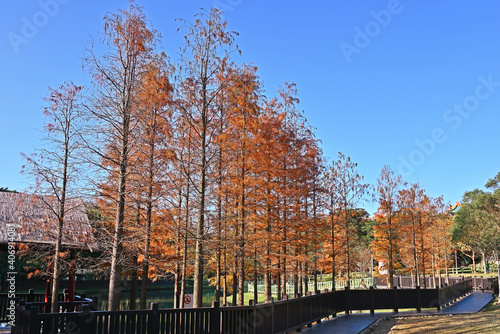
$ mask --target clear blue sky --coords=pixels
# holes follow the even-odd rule
[[[243,51],[239,61],[256,64],[268,96],[272,95],[283,81],[294,81],[298,86],[302,109],[321,140],[325,155],[333,159],[339,150],[359,163],[359,171],[374,185],[383,165],[388,164],[411,182],[420,182],[431,196],[444,195],[445,201],[459,201],[464,191],[480,187],[500,170],[500,133],[500,1],[409,1],[265,1],[257,0],[165,1],[139,0],[153,26],[163,35],[163,48],[175,61],[183,35],[175,18],[191,19],[202,8],[217,6],[226,10],[229,29],[241,33],[236,42]],[[27,185],[19,173],[22,163],[19,152],[30,153],[39,143],[43,103],[49,86],[54,87],[68,80],[87,86],[89,78],[82,69],[83,45],[89,45],[92,37],[99,43],[105,13],[128,7],[127,1],[26,0],[3,2],[0,14],[0,95],[2,119],[0,123],[0,186],[23,190]],[[373,212],[374,204],[367,204],[368,211]]]

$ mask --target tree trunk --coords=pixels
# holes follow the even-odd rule
[[[181,244],[182,214],[182,189],[183,185],[182,184],[179,186],[178,199],[177,222],[175,233],[175,243],[176,257],[181,260]],[[181,267],[182,261],[177,260],[175,263],[174,272],[174,308],[180,308],[181,281],[181,277],[182,275],[181,271]]]
[[[419,266],[418,259],[418,255],[416,239],[416,232],[415,219],[412,211],[412,228],[413,246],[413,250],[415,274],[415,285],[421,287],[422,287],[420,280]]]
[[[332,291],[336,290],[335,281],[336,272],[335,263],[335,238],[335,233],[334,212],[334,202],[333,193],[331,196],[330,206],[331,228],[331,236],[332,258]],[[317,282],[315,282],[315,289],[317,289]]]
[[[254,301],[254,305],[258,304],[258,270],[257,265],[258,267],[257,252],[257,247],[254,247],[254,266],[253,281],[254,292],[253,297]],[[254,235],[256,232],[256,230],[254,230]]]
[[[131,283],[130,304],[130,310],[134,310],[136,309],[137,289],[137,257],[136,255],[132,255],[132,268]]]
[[[496,256],[497,272],[498,282],[499,290],[500,292],[500,260],[498,247],[497,245]]]
[[[156,133],[156,113],[153,109],[153,115],[154,119],[153,128],[151,131],[151,136],[149,144],[149,152],[147,188],[146,232],[145,241],[144,258],[142,272],[142,280],[140,305],[140,309],[145,309],[147,301],[147,292],[148,286],[147,286],[149,274],[150,254],[150,250],[152,227],[153,192],[154,174],[155,147]]]
[[[276,275],[277,293],[277,298],[278,300],[282,300],[283,293],[282,292],[282,285],[281,276],[280,267],[279,263],[281,263],[281,261],[279,261],[278,266],[278,272]]]
[[[223,262],[224,266],[223,273],[223,306],[227,306],[227,297],[228,299],[227,292],[228,294],[227,277],[228,268],[227,261],[227,223],[225,219],[224,222],[224,237],[223,258]],[[226,194],[225,201],[225,209],[224,216],[227,216],[226,207],[227,209],[227,196]]]
[[[270,254],[271,256],[271,210],[269,197],[270,193],[269,185],[270,179],[269,175],[267,175],[267,179],[266,196],[266,212],[267,216],[266,239],[266,269],[264,285],[265,285],[265,299],[266,301],[271,298],[271,264],[272,266]]]
[[[195,250],[195,264],[194,275],[193,298],[193,308],[202,307],[203,285],[204,261],[204,242],[205,236],[204,237],[205,206],[206,176],[206,128],[207,121],[206,118],[206,110],[202,115],[202,126],[200,150],[200,168],[199,172],[198,199],[198,217],[196,233]]]
[[[347,212],[347,206],[344,202],[344,210],[345,230],[346,235],[345,239],[346,247],[346,251],[347,277],[347,282],[346,286],[349,288],[351,287],[350,284],[350,277],[351,279],[350,268],[351,264],[350,263],[350,246],[349,239],[350,235],[349,230],[349,222]]]
[[[449,260],[448,258],[448,254],[445,248],[445,268],[446,284],[450,285],[449,284],[449,269],[448,264]]]
[[[58,216],[58,220],[56,240],[54,255],[54,265],[52,278],[53,280],[52,285],[51,312],[54,313],[59,312],[58,299],[60,272],[60,254],[62,250],[62,245],[63,229],[66,205],[66,194],[68,178],[69,141],[69,134],[67,134],[69,128],[65,130],[64,151],[63,169],[62,180],[61,197],[59,201]]]
[[[54,254],[53,267],[52,283],[51,308],[51,313],[55,313],[59,312],[58,298],[59,286],[59,282],[60,276],[59,278],[60,266],[60,258],[59,254],[61,253],[62,235],[62,231],[64,219],[61,216],[58,220],[57,232],[57,236]]]
[[[392,232],[392,212],[389,213],[388,222],[388,226],[389,234],[388,238],[389,243],[388,262],[388,288],[391,289],[394,287],[393,280],[394,273],[393,264],[393,242],[392,237],[393,239]]]
[[[240,216],[241,222],[240,230],[239,251],[239,271],[238,275],[239,277],[238,286],[239,292],[238,305],[242,306],[244,303],[244,291],[245,269],[245,233],[246,225],[245,218],[246,220],[245,203],[246,199],[245,188],[245,160],[244,156],[245,152],[243,148],[241,153],[242,163],[240,176],[241,186]]]
[[[187,264],[188,240],[189,218],[189,180],[187,180],[186,189],[186,203],[185,220],[184,237],[183,254],[181,274],[182,275],[181,280],[180,294],[179,301],[179,307],[184,309],[184,298],[186,290],[186,284]]]
[[[217,179],[218,183],[217,202],[217,235],[216,258],[216,276],[215,299],[216,301],[220,301],[221,277],[221,238],[222,210],[222,168],[223,152],[222,147],[219,147],[218,162]],[[224,123],[225,122],[221,121],[220,126],[220,133],[223,133]],[[223,114],[222,107],[221,110],[221,120],[224,120]]]
[[[118,199],[115,226],[113,237],[111,262],[110,271],[110,277],[108,301],[108,311],[114,311],[119,309],[120,301],[120,294],[121,268],[119,259],[121,255],[121,245],[123,234],[123,226],[125,214],[126,188],[127,179],[128,145],[128,136],[130,116],[128,114],[123,117],[123,136],[121,146],[121,152],[119,168],[119,176]]]
[[[482,261],[483,270],[483,274],[486,274],[486,254],[483,250],[481,253]]]
[[[146,234],[144,254],[144,258],[142,268],[141,286],[140,309],[146,309],[147,299],[148,280],[149,274],[149,267],[150,247],[152,224],[152,201],[151,197],[152,195],[150,189],[148,196],[147,210],[146,229]]]
[[[283,256],[282,275],[281,280],[282,278],[282,299],[284,299],[287,294],[287,266],[286,261],[287,245],[286,247],[287,239],[287,232],[286,223],[283,229],[283,243],[282,248]],[[285,222],[286,222],[286,218],[285,217]]]
[[[304,280],[303,278],[304,284],[304,295],[308,295],[307,294],[309,291],[309,271],[308,264],[307,261],[304,265]]]
[[[436,271],[436,267],[435,258],[433,254],[432,259],[432,273],[434,285],[433,288],[436,288],[437,282]]]
[[[220,302],[221,278],[221,244],[222,240],[221,236],[222,206],[222,200],[220,192],[221,186],[221,180],[222,176],[219,171],[219,192],[217,196],[217,235],[216,258],[216,280],[215,293],[214,300]]]
[[[281,272],[281,250],[278,246],[278,256],[276,280],[277,290],[277,299],[280,300],[282,299],[282,291]]]
[[[473,269],[473,274],[476,274],[476,266],[475,257],[475,253],[476,252],[472,251],[472,255]]]
[[[232,279],[233,283],[232,284],[233,293],[232,296],[232,305],[234,306],[238,305],[238,299],[237,301],[238,291],[237,277],[236,270],[236,264],[235,262],[235,266]],[[235,261],[236,263],[236,258]]]
[[[425,253],[423,235],[423,231],[422,220],[420,216],[419,218],[420,232],[420,242],[422,265],[423,286],[424,289],[428,288],[427,287],[426,278],[426,272]]]
[[[313,215],[315,227],[314,232],[315,233],[314,240],[314,256],[313,271],[314,291],[312,292],[316,293],[317,290],[318,292],[318,285],[317,274],[318,270],[317,263],[318,258],[317,253],[318,252],[317,247],[317,236],[316,223],[317,215],[316,194],[316,189],[314,189],[313,196]],[[331,290],[335,290],[334,284]],[[332,251],[333,249],[333,243],[332,245]],[[333,269],[334,267],[334,262],[333,264]],[[333,227],[332,230],[333,232]],[[332,276],[333,278],[333,273]]]
[[[227,292],[227,259],[226,238],[227,240],[226,233],[226,222],[224,225],[225,236],[224,239],[223,258],[223,285],[223,300],[222,304],[223,306],[227,306],[227,297],[228,299]]]
[[[299,276],[298,278],[299,265],[298,261],[295,261],[295,268],[293,277],[294,283],[294,297],[298,295],[299,291]],[[295,251],[295,255],[297,256],[297,248]]]
[[[185,207],[184,219],[185,223],[184,230],[184,237],[183,254],[181,274],[181,282],[179,302],[179,307],[184,309],[184,298],[186,290],[186,284],[188,249],[188,237],[190,217],[190,183],[189,178],[187,175],[185,179],[186,180]],[[187,165],[191,164],[191,142],[192,140],[191,135],[191,131],[189,131],[187,159]]]

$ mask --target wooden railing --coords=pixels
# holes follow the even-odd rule
[[[448,273],[453,274],[485,274],[483,265],[480,261],[480,263],[476,263],[474,272],[474,265],[470,264],[466,266],[462,266],[457,268],[456,267],[452,267],[448,268]],[[493,262],[488,264],[487,270],[487,272],[489,267],[489,273],[493,273],[497,272],[497,268],[496,263]]]
[[[473,288],[477,290],[491,290],[495,289],[495,281],[498,286],[498,277],[486,277],[478,276],[480,277],[473,276],[475,277],[467,277],[473,279]],[[446,283],[445,276],[441,278],[441,285],[438,277],[428,276],[425,279],[425,283],[426,288],[434,288],[447,285],[452,285],[464,280],[465,277],[461,276],[459,277],[449,277],[449,284]],[[410,276],[397,275],[393,277],[393,285],[401,289],[410,289],[415,288],[415,279]],[[387,286],[385,280],[379,277],[375,277],[374,281],[375,287]],[[420,277],[420,286],[423,286],[423,277]]]
[[[25,309],[18,306],[18,317],[11,333],[16,334],[32,334],[73,333],[71,332],[90,334],[104,333],[115,334],[130,334],[135,333],[139,334],[164,333],[205,333],[209,334],[220,333],[215,329],[220,328],[220,312],[217,304],[211,308],[181,309],[158,309],[158,304],[153,303],[150,310],[100,311],[94,311],[85,305],[80,312],[60,313],[50,313],[46,314],[40,313],[38,307],[26,305]]]
[[[372,277],[366,277],[364,278],[354,278],[350,279],[350,289],[367,289],[375,283]],[[317,282],[318,290],[323,291],[327,289],[332,291],[332,281],[325,281],[323,282]],[[335,282],[336,290],[341,290],[345,288],[347,284],[347,280],[340,280]],[[286,285],[286,294],[290,295],[294,295],[295,287],[293,283]],[[271,287],[271,294],[276,297],[278,293],[278,287],[275,283]],[[263,294],[265,290],[265,284],[257,284],[257,292]],[[253,281],[247,284],[248,289],[248,293],[253,293],[254,289]],[[307,285],[307,291],[314,291],[314,282],[309,282]],[[306,291],[306,285],[302,284],[303,291]]]
[[[28,293],[16,293],[14,297],[15,304],[20,300],[24,300],[28,302],[45,302],[45,293],[34,293],[34,291],[30,289]],[[0,293],[0,322],[7,322],[8,320],[7,316],[8,312],[8,308],[10,303],[12,299],[8,293]],[[58,294],[58,301],[64,301],[64,294]]]
[[[34,293],[34,291],[30,289],[28,293],[16,293],[13,299],[8,293],[0,293],[0,322],[6,323],[13,319],[7,317],[13,308],[9,309],[12,300],[15,304],[19,304],[20,300],[33,306],[38,306],[40,311],[44,313],[50,312],[50,295],[48,302],[45,302],[45,293]],[[77,310],[79,306],[79,309],[83,304],[87,304],[91,305],[96,304],[96,300],[86,298],[84,294],[80,295],[76,295],[73,302],[65,302],[66,294],[62,293],[58,294],[59,312],[65,312]]]
[[[151,309],[128,311],[95,311],[86,303],[76,312],[54,313],[41,313],[38,302],[16,305],[16,326],[11,329],[13,334],[31,334],[68,333],[75,332],[93,334],[138,334],[203,333],[211,334],[230,333],[242,334],[247,333],[284,333],[304,327],[341,312],[348,312],[352,310],[368,310],[372,313],[379,309],[398,311],[402,309],[415,309],[419,311],[423,308],[440,308],[473,291],[473,279],[464,279],[455,284],[435,289],[383,289],[355,290],[347,289],[321,293],[287,300],[273,301],[263,304],[235,307],[219,307],[218,302],[214,302],[211,308],[179,309],[158,309],[158,304],[152,304]]]
[[[221,333],[285,333],[302,328],[329,316],[342,312],[348,312],[354,310],[368,310],[372,313],[379,309],[398,311],[402,309],[415,309],[420,312],[422,308],[434,308],[438,309],[471,292],[472,288],[472,280],[468,279],[454,285],[436,289],[384,289],[354,290],[347,289],[307,296],[294,299],[280,301],[253,306],[231,307],[221,307]]]
[[[494,293],[498,295],[498,287],[499,289],[498,282],[498,277],[490,277],[486,278],[482,277],[472,277],[473,283],[473,288],[477,290],[493,290]]]

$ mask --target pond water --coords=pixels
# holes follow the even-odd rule
[[[168,284],[160,285],[155,284],[155,286],[148,289],[146,307],[149,308],[151,303],[158,303],[159,308],[174,308],[174,286]],[[108,289],[99,289],[87,288],[85,289],[78,289],[78,293],[85,293],[88,298],[95,296],[98,298],[98,310],[107,310],[108,302]],[[213,299],[214,299],[215,291],[214,287],[207,286],[203,288],[203,307],[210,307]],[[130,306],[130,290],[125,290],[121,293],[120,302],[120,309],[124,310],[128,310]],[[138,287],[137,291],[136,308],[139,304],[140,290]],[[192,286],[187,286],[186,293],[191,294],[193,293]]]

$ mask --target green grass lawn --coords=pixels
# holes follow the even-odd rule
[[[253,293],[244,293],[244,305],[249,305],[249,301],[254,299],[254,297]],[[264,294],[258,294],[258,303],[263,303],[265,302],[265,298]],[[232,296],[228,296],[230,297],[227,297],[227,305],[231,305],[232,301]]]

